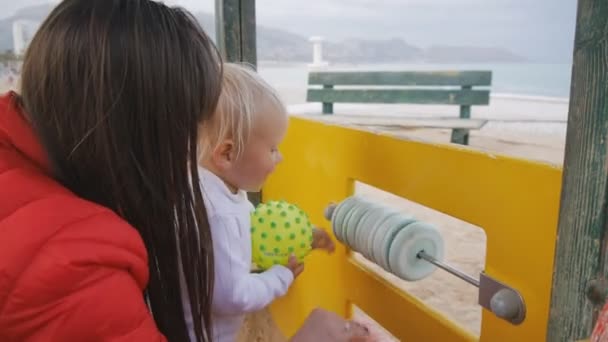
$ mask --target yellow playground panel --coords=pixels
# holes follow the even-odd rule
[[[461,147],[403,140],[385,135],[315,122],[307,119],[293,117],[286,140],[281,148],[286,158],[264,188],[263,199],[283,199],[297,204],[310,214],[313,223],[330,228],[322,214],[329,202],[338,202],[353,194],[355,181],[360,181],[481,227],[487,236],[486,274],[518,290],[526,302],[526,318],[522,324],[514,325],[496,317],[491,311],[483,310],[480,338],[473,335],[355,261],[345,246],[339,245],[335,256],[311,255],[307,260],[307,269],[293,286],[288,295],[271,306],[271,312],[283,334],[291,337],[314,307],[322,307],[349,317],[355,304],[400,340],[415,341],[545,341],[550,303],[553,265],[562,175],[561,169],[553,166],[484,153]]]

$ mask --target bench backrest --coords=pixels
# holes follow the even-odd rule
[[[490,86],[492,73],[488,71],[443,71],[439,72],[411,71],[385,72],[310,72],[308,82],[309,86],[322,86],[322,88],[308,88],[307,98],[308,102],[339,103],[395,103],[456,105],[464,106],[489,104],[489,90],[472,90],[473,86]],[[347,89],[340,89],[339,86],[347,86]]]

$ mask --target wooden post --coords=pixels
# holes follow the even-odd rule
[[[469,129],[452,129],[451,142],[464,145],[468,145],[469,139]],[[460,112],[459,117],[462,119],[470,119],[471,107],[470,105],[460,105]],[[462,90],[466,91],[467,90],[472,90],[472,86],[462,86]]]
[[[255,0],[216,0],[215,4],[216,8],[216,29],[217,43],[223,58],[229,62],[244,62],[257,67],[256,35]]]
[[[215,0],[216,35],[216,39],[218,47],[225,61],[230,62],[240,62],[250,64],[253,68],[257,68],[256,29],[255,0]],[[249,193],[249,199],[255,205],[261,202],[261,192]]]
[[[323,103],[322,104],[322,113],[325,114],[333,114],[333,103],[329,102],[325,102]],[[323,85],[323,89],[329,89],[329,90],[333,89],[333,85]]]
[[[547,335],[549,341],[571,341],[589,337],[598,311],[604,303],[606,290],[605,286],[608,267],[606,256],[607,240],[606,227],[607,223],[608,175],[608,2],[604,0],[579,0],[574,53],[574,57],[561,203],[556,246],[550,314]]]

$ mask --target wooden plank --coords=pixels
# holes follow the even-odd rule
[[[452,131],[451,142],[454,143],[464,145],[468,145],[469,138],[469,134],[468,130],[464,129],[456,129]],[[461,119],[470,119],[471,107],[472,106],[464,105],[460,107],[460,113],[459,115]],[[462,89],[465,90],[471,90],[472,86],[463,86]]]
[[[401,341],[438,341],[461,342],[471,342],[479,340],[473,334],[424,303],[401,289],[375,272],[362,265],[353,259],[348,259],[344,268],[347,279],[346,284],[357,284],[357,286],[348,286],[344,291],[348,294],[351,301],[366,313],[382,324],[382,326]],[[405,324],[403,317],[417,317]],[[411,327],[416,324],[416,328]]]
[[[463,86],[467,85],[474,86],[491,86],[492,71],[391,71],[387,71],[379,72],[370,71],[366,72],[310,72],[308,84],[313,85],[387,85],[398,86]]]
[[[387,103],[434,104],[457,105],[485,105],[489,103],[489,91],[485,90],[432,90],[410,89],[374,89],[370,90],[352,89],[309,89],[307,97],[308,101],[313,102],[350,103]]]
[[[411,118],[388,117],[366,116],[337,115],[301,115],[304,117],[329,123],[335,123],[351,125],[399,127],[431,128],[438,129],[450,129],[454,128],[469,129],[481,129],[487,122],[487,120],[481,119],[436,118],[425,119]]]
[[[566,144],[564,172],[555,256],[548,337],[548,341],[569,341],[588,338],[592,330],[596,314],[605,300],[605,286],[608,269],[606,257],[607,240],[608,168],[608,2],[604,0],[579,0],[574,51],[572,83]]]

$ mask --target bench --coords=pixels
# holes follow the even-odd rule
[[[318,71],[309,73],[307,97],[307,102],[322,102],[323,114],[333,114],[333,103],[360,103],[451,105],[456,105],[460,107],[459,120],[453,120],[451,142],[460,144],[467,145],[471,126],[471,105],[489,105],[489,89],[472,89],[479,86],[487,87],[491,85],[491,71],[462,71],[434,72],[420,71],[336,72]],[[340,89],[339,85],[348,87]]]

